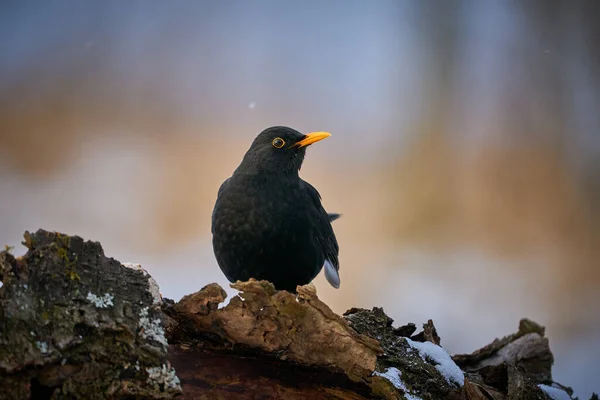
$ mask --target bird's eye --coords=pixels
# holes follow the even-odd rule
[[[285,145],[285,141],[282,139],[278,137],[272,141],[272,145],[276,148],[281,148]]]

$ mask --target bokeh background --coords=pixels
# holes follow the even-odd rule
[[[351,307],[381,306],[400,324],[434,319],[446,348],[452,353],[472,351],[495,337],[514,332],[521,317],[530,317],[545,325],[555,357],[554,379],[573,386],[583,398],[600,386],[600,160],[600,1],[395,0],[361,1],[64,1],[1,1],[0,6],[0,241],[24,252],[19,243],[24,231],[46,228],[101,241],[107,254],[123,261],[141,262],[159,281],[163,295],[176,299],[214,281],[226,286],[212,254],[209,219],[219,184],[232,173],[255,135],[270,125],[287,125],[303,131],[327,130],[334,136],[310,148],[301,175],[319,189],[327,209],[344,214],[334,225],[341,248],[341,290],[333,290],[320,275],[315,281],[321,297],[339,313]]]

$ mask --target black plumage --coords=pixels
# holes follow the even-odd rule
[[[256,137],[237,169],[220,187],[212,216],[213,247],[218,264],[230,282],[252,278],[271,281],[277,289],[295,292],[296,286],[310,283],[325,265],[325,275],[331,285],[338,288],[340,283],[338,254],[339,248],[331,223],[340,214],[328,214],[322,206],[320,194],[314,187],[300,178],[299,173],[308,145],[330,136],[327,132],[317,132],[305,135],[291,128],[278,126],[266,129]]]

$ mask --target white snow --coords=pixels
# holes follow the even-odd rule
[[[555,400],[571,400],[571,398],[567,392],[560,388],[546,385],[542,384],[537,385],[550,399]]]
[[[420,398],[414,395],[410,394],[410,392],[404,383],[401,379],[401,371],[394,367],[392,367],[387,369],[382,373],[375,371],[372,375],[380,376],[388,380],[398,389],[402,390],[407,400],[421,400]]]
[[[162,324],[160,319],[156,319],[150,320],[148,313],[148,307],[144,307],[140,312],[140,324],[142,328],[141,335],[144,338],[148,338],[160,343],[166,347],[168,344]]]
[[[449,384],[455,383],[460,386],[464,386],[464,373],[454,362],[446,351],[441,347],[430,342],[426,342],[422,343],[413,341],[407,338],[404,338],[410,346],[418,351],[422,359],[426,361],[432,361],[436,363],[436,369],[445,377]]]
[[[87,300],[94,304],[97,308],[108,308],[109,306],[113,306],[113,295],[106,293],[102,296],[98,296],[88,291]]]
[[[406,391],[406,387],[400,378],[401,373],[397,368],[393,367],[387,369],[382,373],[376,371],[372,374],[383,377],[387,379],[397,388]]]
[[[407,400],[423,400],[420,397],[413,395],[407,392],[404,392],[404,396],[406,399]]]

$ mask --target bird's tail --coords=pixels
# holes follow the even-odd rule
[[[332,222],[336,220],[340,217],[341,217],[341,214],[337,213],[328,213],[329,221]]]
[[[339,271],[335,267],[330,261],[326,259],[324,263],[324,270],[326,279],[331,285],[332,286],[337,289],[340,287],[340,280]]]

